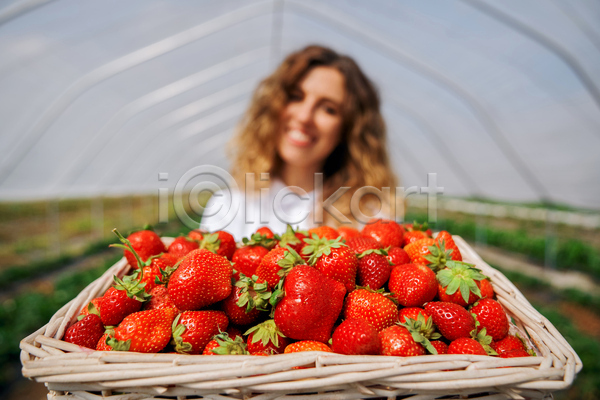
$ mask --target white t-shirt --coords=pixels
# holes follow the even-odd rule
[[[308,193],[298,188],[288,187],[280,180],[273,180],[270,187],[256,192],[243,193],[238,190],[233,189],[216,192],[207,203],[199,228],[213,232],[219,230],[223,230],[232,234],[237,242],[244,237],[249,237],[260,227],[267,226],[275,233],[285,233],[287,223],[298,229],[306,230],[313,226],[311,215],[315,205],[315,197],[314,192]]]

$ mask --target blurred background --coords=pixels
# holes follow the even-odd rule
[[[106,247],[114,240],[109,230],[117,226],[123,233],[150,223],[164,236],[189,231],[174,213],[171,197],[176,184],[190,191],[194,183],[182,181],[185,171],[202,164],[228,168],[226,146],[256,84],[270,73],[286,54],[309,44],[322,44],[354,57],[380,90],[392,161],[404,187],[427,186],[427,173],[435,173],[444,193],[438,201],[436,229],[446,229],[469,240],[481,255],[515,282],[535,306],[555,324],[583,359],[584,367],[572,389],[556,394],[556,398],[595,399],[600,397],[600,156],[600,2],[581,0],[487,0],[386,1],[382,0],[156,1],[0,0],[0,397],[45,399],[45,387],[20,379],[18,341],[47,322],[54,312],[119,258],[120,252]],[[410,195],[405,220],[427,220],[426,198]],[[199,221],[189,203],[186,212]]]

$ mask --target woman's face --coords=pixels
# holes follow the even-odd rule
[[[342,113],[342,105],[346,94],[344,76],[336,69],[329,67],[315,67],[307,73],[290,95],[290,99],[281,116],[281,130],[277,147],[279,155],[288,166],[318,170],[322,168],[326,159],[336,147],[341,139]]]

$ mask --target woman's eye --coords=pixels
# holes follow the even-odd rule
[[[329,106],[325,106],[325,112],[331,115],[336,115],[338,114],[338,110],[336,108]]]
[[[291,92],[289,96],[289,101],[298,101],[302,100],[302,94],[298,92]]]

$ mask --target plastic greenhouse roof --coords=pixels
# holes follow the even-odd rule
[[[0,200],[13,200],[154,192],[160,187],[174,187],[178,179],[192,167],[206,163],[227,168],[226,145],[256,86],[288,52],[315,42],[353,56],[379,88],[389,136],[389,150],[403,186],[426,186],[427,173],[435,172],[445,194],[515,201],[547,201],[600,210],[600,2],[549,0],[453,0],[419,1],[350,0],[190,1],[131,0],[127,1],[24,0],[0,2]],[[169,181],[158,181],[159,173],[168,173]]]

